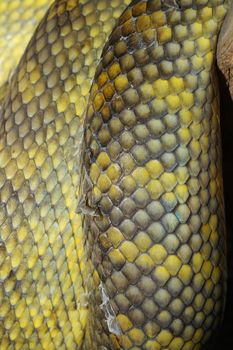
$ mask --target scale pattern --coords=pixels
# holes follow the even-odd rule
[[[55,2],[44,17],[32,38],[9,83],[9,87],[4,96],[0,113],[0,297],[0,350],[80,349],[87,319],[88,310],[86,296],[86,259],[83,247],[83,234],[80,216],[77,212],[79,173],[78,162],[81,130],[90,88],[102,49],[115,23],[130,1],[124,0],[115,0],[111,1],[103,0],[61,0]],[[19,15],[14,7],[19,1],[11,1],[12,7],[6,2],[0,1],[0,8],[3,12],[5,5],[16,12],[8,17],[9,21],[17,19]],[[24,9],[33,1],[20,1],[20,6]],[[38,1],[38,9],[45,7],[45,1]],[[29,20],[27,29],[32,28]],[[9,57],[9,52],[1,57]],[[9,70],[4,66],[4,72]]]
[[[30,0],[0,0],[0,53],[1,51],[0,60],[0,86],[8,80],[9,76],[15,68],[35,30],[36,27],[44,15],[49,6],[52,2],[52,0],[42,0],[38,1]]]
[[[227,3],[223,0],[182,0],[178,1],[156,0],[133,1],[121,17],[104,50],[94,79],[85,123],[84,152],[85,173],[89,178],[83,190],[87,190],[86,203],[91,213],[85,217],[84,229],[87,236],[87,250],[95,269],[90,289],[93,320],[90,324],[90,337],[85,349],[180,350],[200,350],[216,328],[222,316],[224,306],[226,274],[224,212],[221,165],[221,147],[218,96],[213,65],[217,34],[227,9]]]

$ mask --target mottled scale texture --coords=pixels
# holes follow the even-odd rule
[[[78,201],[79,169],[81,127],[87,105],[90,87],[104,45],[116,22],[128,4],[128,0],[99,1],[87,0],[62,0],[54,2],[33,35],[32,28],[37,18],[28,19],[28,26],[24,21],[27,16],[26,6],[35,6],[35,10],[31,9],[32,18],[41,9],[47,7],[49,2],[41,1],[1,1],[0,2],[0,23],[6,23],[7,27],[1,29],[1,37],[6,35],[5,29],[17,22],[19,32],[20,26],[29,31],[27,35],[16,33],[22,42],[21,52],[26,45],[24,39],[33,36],[17,68],[15,58],[10,66],[15,70],[8,82],[8,90],[3,87],[0,106],[0,350],[50,350],[81,349],[82,342],[88,317],[87,271],[80,214],[77,213]],[[6,58],[13,55],[11,43],[7,39],[0,43],[0,58],[4,64],[0,66],[1,86],[9,72]],[[2,68],[6,75],[2,77]]]
[[[219,323],[224,308],[226,276],[224,210],[222,182],[220,127],[218,95],[214,67],[216,41],[219,29],[227,10],[227,2],[223,0],[141,0],[134,1],[121,16],[104,50],[92,86],[85,125],[84,144],[83,148],[86,184],[83,188],[89,213],[85,217],[84,228],[87,239],[86,248],[94,267],[93,276],[90,280],[90,295],[91,319],[89,325],[89,339],[85,349],[176,350],[201,350]]]

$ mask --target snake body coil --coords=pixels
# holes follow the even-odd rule
[[[57,0],[46,13],[34,34],[20,62],[1,93],[0,150],[0,349],[64,349],[197,350],[202,348],[218,325],[223,313],[225,296],[226,262],[219,109],[217,85],[213,66],[217,36],[228,6],[228,0],[134,0],[129,6],[129,0],[98,1],[84,0]]]

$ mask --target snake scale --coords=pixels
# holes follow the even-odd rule
[[[217,36],[230,2],[225,0],[80,0],[32,1],[0,0],[0,278],[0,350],[64,349],[201,350],[217,327],[223,315],[226,287],[226,260],[224,207],[221,164],[220,120],[217,82],[214,65]]]

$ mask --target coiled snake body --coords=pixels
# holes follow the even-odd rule
[[[2,27],[8,29],[2,32],[1,74],[0,167],[0,349],[93,349],[200,350],[216,328],[222,316],[224,306],[226,277],[224,211],[222,182],[219,108],[217,86],[213,64],[217,36],[229,4],[223,0],[129,0],[56,0],[44,15],[48,3],[41,1],[34,7],[34,22],[43,16],[18,65],[7,41],[15,37],[14,46],[18,56],[24,51],[23,39],[17,31],[21,19],[16,10],[19,1],[0,1]],[[27,0],[20,2],[21,14],[25,14],[25,35],[30,36],[32,22],[26,16]],[[7,10],[15,14],[8,18],[2,14]]]

